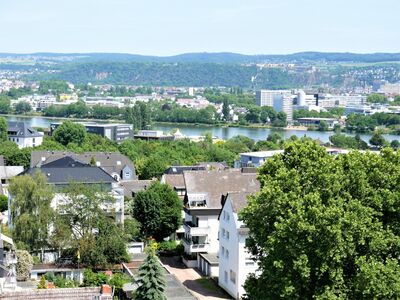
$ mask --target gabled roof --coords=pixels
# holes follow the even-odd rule
[[[48,164],[44,165],[40,168],[36,167],[28,169],[26,173],[31,174],[37,171],[41,172],[46,176],[48,183],[57,184],[67,184],[71,182],[84,183],[110,183],[115,182],[115,179],[99,167],[91,166],[87,164],[83,164],[75,160],[70,157],[64,157],[52,162]]]
[[[260,185],[257,179],[257,174],[253,173],[243,173],[238,169],[228,169],[230,170],[218,171],[195,171],[197,172],[188,171],[184,172],[184,178],[186,186],[186,197],[191,194],[202,194],[206,195],[207,204],[207,208],[221,209],[222,206],[221,201],[221,196],[234,192],[251,193],[256,192],[260,189]]]
[[[43,135],[33,128],[29,126],[23,122],[17,121],[9,121],[8,124],[8,135],[14,137],[24,138],[33,137],[31,138],[38,137],[42,137]]]
[[[238,213],[246,207],[247,205],[248,200],[247,200],[250,193],[229,193],[228,198],[230,201],[232,206],[232,210],[234,213]]]
[[[167,174],[163,175],[165,179],[165,183],[173,188],[175,188],[184,189],[185,187],[184,175],[182,174]]]
[[[122,170],[126,167],[130,168],[133,173],[133,180],[136,177],[134,164],[124,155],[119,153],[109,152],[87,152],[79,154],[67,151],[33,151],[31,154],[31,167],[39,167],[59,159],[65,157],[69,156],[75,160],[83,163],[90,164],[94,158],[99,167],[106,171],[110,176],[114,173],[120,174]]]

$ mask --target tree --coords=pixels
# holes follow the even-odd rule
[[[379,131],[375,131],[372,136],[369,142],[370,142],[370,144],[375,146],[379,148],[383,147],[387,145],[387,141],[385,139]]]
[[[254,106],[250,108],[245,116],[245,119],[250,123],[260,123],[260,118],[261,108],[256,106]]]
[[[146,250],[147,256],[143,263],[139,266],[139,278],[133,283],[137,283],[138,287],[135,293],[135,300],[166,300],[166,297],[164,293],[165,287],[164,273],[161,266],[159,261],[155,253],[155,249],[153,245],[149,245]]]
[[[24,114],[31,111],[32,109],[31,105],[28,102],[24,101],[19,101],[15,106],[15,112],[18,114]]]
[[[11,110],[10,98],[0,95],[0,113],[5,114],[9,113]]]
[[[65,146],[69,144],[70,143],[74,143],[78,145],[82,144],[86,136],[86,130],[84,126],[80,124],[74,123],[70,121],[67,121],[57,127],[53,134],[55,140]]]
[[[52,187],[48,184],[45,176],[38,171],[31,175],[24,175],[12,178],[9,188],[9,191],[12,196],[11,206],[12,226],[12,231],[13,239],[17,242],[22,242],[29,250],[37,251],[43,248],[48,244],[49,228],[53,215],[53,210],[50,205],[54,195]]]
[[[176,193],[167,185],[155,182],[147,190],[138,192],[134,199],[133,216],[141,225],[142,232],[145,237],[152,237],[159,241],[167,237],[176,231],[179,227],[181,223],[181,213],[183,204]]]
[[[374,103],[378,103],[382,104],[383,103],[387,103],[388,100],[386,96],[379,94],[370,94],[367,98],[367,102]]]
[[[43,274],[40,278],[40,280],[37,286],[37,289],[46,289],[47,287],[46,280],[44,275]]]
[[[8,208],[8,197],[4,195],[0,195],[0,212],[3,212],[7,210]]]
[[[8,127],[6,119],[2,117],[0,117],[0,141],[7,141],[8,139],[8,135],[7,133]]]
[[[228,97],[225,97],[223,102],[222,113],[223,117],[225,121],[229,121],[230,117],[229,101]]]
[[[67,242],[75,254],[79,251],[82,264],[93,267],[105,266],[112,264],[124,262],[129,259],[126,251],[125,236],[124,231],[115,224],[109,217],[103,209],[103,207],[113,203],[115,201],[111,194],[104,190],[105,187],[87,185],[75,183],[70,183],[68,187],[64,190],[65,195],[68,200],[65,204],[61,205],[57,208],[58,215],[55,224],[55,229],[52,241],[56,243],[55,246],[63,245]]]
[[[400,179],[399,168],[400,154],[389,149],[381,150],[382,154],[353,152],[349,154],[334,157],[327,154],[325,149],[310,141],[290,143],[286,146],[284,154],[275,156],[261,167],[259,177],[261,184],[261,192],[249,198],[248,205],[240,215],[250,232],[247,246],[259,264],[259,274],[249,276],[245,284],[248,299],[396,299],[400,297],[400,268],[398,262],[398,254],[400,250],[400,232],[397,215],[400,211],[398,196],[400,187],[393,183]]]
[[[319,131],[328,131],[329,129],[328,123],[326,121],[322,120],[323,121],[320,121],[318,128]]]
[[[400,144],[399,140],[392,140],[390,144],[390,145],[393,149],[397,149],[400,148]]]

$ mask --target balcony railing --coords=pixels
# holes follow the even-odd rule
[[[196,243],[189,239],[185,237],[182,239],[185,248],[185,252],[187,253],[202,252],[206,252],[208,251],[209,243]]]
[[[185,232],[190,235],[193,236],[203,236],[208,235],[209,231],[209,227],[199,227],[190,222],[186,222],[183,224]]]

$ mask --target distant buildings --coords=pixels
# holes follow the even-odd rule
[[[286,114],[288,123],[291,124],[293,120],[293,105],[292,92],[289,90],[261,90],[256,92],[256,104],[259,106],[268,106],[273,107],[275,111],[279,112],[283,112]]]
[[[289,90],[261,90],[256,92],[256,104],[259,106],[268,106],[273,107],[274,103],[274,97],[277,96],[283,95],[284,96],[291,96],[291,91]]]
[[[17,144],[20,149],[28,147],[33,147],[41,145],[43,141],[43,133],[37,131],[23,122],[17,121],[8,121],[8,139],[13,142]]]
[[[133,125],[129,124],[121,123],[106,123],[106,124],[91,122],[76,122],[83,125],[86,129],[88,133],[96,134],[109,139],[116,142],[122,142],[125,140],[133,138]],[[50,133],[53,134],[57,127],[63,123],[52,123],[50,126]]]
[[[174,140],[174,136],[169,134],[164,134],[164,132],[159,130],[139,130],[137,134],[134,135],[135,140],[136,139],[149,140]]]
[[[210,104],[210,103],[207,99],[201,98],[196,98],[192,99],[190,98],[188,99],[177,99],[176,102],[179,106],[195,109],[202,109],[207,108]]]

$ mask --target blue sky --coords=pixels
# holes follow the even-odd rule
[[[13,52],[26,53],[43,51],[50,52],[119,52],[152,55],[170,55],[189,52],[235,52],[247,54],[280,54],[304,51],[329,51],[365,53],[374,52],[400,52],[400,0],[193,0],[0,0],[0,52]]]

